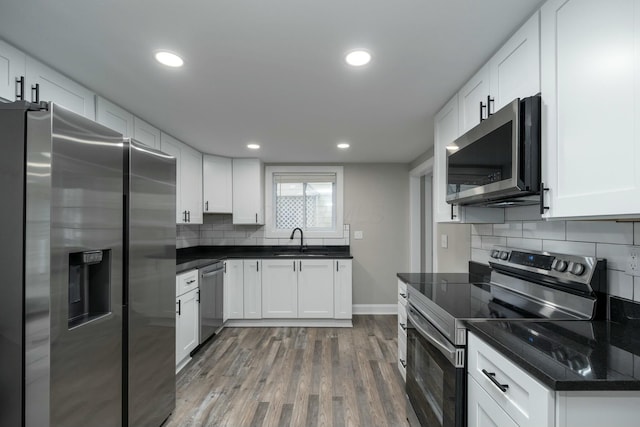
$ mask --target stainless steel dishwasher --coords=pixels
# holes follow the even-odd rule
[[[200,329],[199,344],[203,343],[216,333],[223,325],[223,262],[216,262],[200,269],[199,295],[200,313]]]

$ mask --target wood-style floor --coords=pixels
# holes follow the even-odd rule
[[[397,338],[397,320],[395,316],[354,316],[352,328],[226,328],[216,339],[195,355],[191,363],[180,372],[177,379],[177,396],[176,409],[165,425],[171,427],[227,426],[232,427],[282,426],[301,427],[324,426],[407,426],[405,411],[404,384],[396,366]]]

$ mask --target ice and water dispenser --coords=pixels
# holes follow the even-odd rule
[[[73,328],[111,313],[111,303],[110,299],[111,289],[110,264],[111,250],[92,250],[90,251],[69,253],[69,279],[68,288],[69,296],[68,329]]]

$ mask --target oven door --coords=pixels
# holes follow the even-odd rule
[[[406,389],[410,403],[421,426],[438,427],[465,427],[465,384],[464,349],[456,348],[413,306],[409,304],[407,315],[407,356]]]

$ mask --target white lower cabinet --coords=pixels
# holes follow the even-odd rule
[[[334,283],[333,262],[330,260],[303,260],[298,262],[299,267],[297,276],[298,298],[298,318],[334,318]]]
[[[339,259],[331,262],[336,266],[334,274],[334,318],[339,319],[352,319],[352,259]]]
[[[473,378],[470,374],[468,377],[468,387],[467,391],[468,403],[468,418],[467,427],[520,427],[507,414]]]
[[[244,318],[244,273],[243,260],[226,260],[224,264],[223,286],[224,298],[223,320],[232,319],[240,319]]]
[[[199,342],[199,294],[197,269],[176,276],[176,355],[175,359],[178,370],[184,366],[190,357],[190,352],[196,348]]]
[[[298,312],[297,260],[288,260],[263,260],[262,281],[262,318],[298,318]]]
[[[273,319],[295,318],[300,319],[351,319],[352,311],[352,288],[351,259],[334,260],[316,259],[289,259],[285,260],[271,259],[264,259],[262,263],[262,318]]]
[[[262,288],[261,265],[261,260],[243,260],[244,274],[244,319],[262,319]]]
[[[539,382],[492,347],[470,332],[468,338],[468,378],[467,401],[469,427],[490,426],[549,427],[600,427],[604,426],[633,427],[638,425],[638,407],[640,407],[640,391],[614,391],[610,390],[592,391],[554,391]],[[503,391],[490,378],[491,376],[498,384],[509,386]]]
[[[407,313],[406,309],[407,303],[407,284],[398,279],[398,336],[397,341],[398,345],[397,356],[398,357],[397,364],[402,377],[406,381],[407,339]]]

